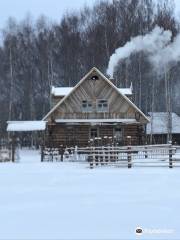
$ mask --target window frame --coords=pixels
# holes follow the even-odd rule
[[[87,113],[89,113],[93,111],[93,105],[92,100],[88,100],[90,99],[86,100],[82,100],[81,105],[82,112]],[[86,107],[83,107],[83,104],[86,104]],[[91,105],[91,107],[88,106]]]
[[[107,112],[109,111],[109,104],[107,99],[97,99],[96,102],[96,108],[97,112],[102,112],[100,113]],[[104,107],[100,109],[99,106],[98,107],[100,101],[106,101],[107,106],[105,109]],[[102,102],[101,104],[103,104]]]

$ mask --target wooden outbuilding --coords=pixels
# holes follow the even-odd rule
[[[43,121],[47,121],[47,130],[45,140],[47,146],[53,147],[66,146],[71,147],[76,146],[87,146],[91,144],[100,145],[110,143],[115,143],[121,145],[125,145],[129,144],[136,145],[143,144],[145,140],[145,131],[146,125],[149,121],[148,117],[131,101],[132,90],[131,88],[123,89],[118,88],[105,76],[96,68],[94,67],[83,77],[75,87],[69,88],[52,88],[51,95],[51,102],[52,108],[43,119]]]
[[[167,112],[151,112],[149,113],[150,117],[150,121],[151,120],[147,125],[146,131],[147,139],[148,142],[154,144],[164,144],[169,143],[170,140],[173,144],[177,144],[180,145],[180,116],[178,115],[174,112],[169,113]]]
[[[7,121],[7,131],[9,134],[9,139],[8,146],[7,146],[10,153],[9,156],[9,160],[13,160],[11,161],[14,162],[16,158],[16,152],[18,147],[23,146],[23,144],[22,139],[21,139],[23,133],[27,133],[26,134],[30,133],[31,138],[32,137],[32,133],[38,133],[35,138],[36,140],[36,147],[42,146],[43,148],[44,144],[44,133],[46,129],[46,122],[44,121]]]

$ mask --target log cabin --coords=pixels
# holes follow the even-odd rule
[[[93,142],[99,145],[105,144],[109,141],[121,145],[130,145],[128,144],[136,145],[143,144],[145,140],[145,133],[146,125],[149,121],[148,117],[132,102],[131,98],[132,94],[132,88],[119,89],[101,72],[97,68],[93,67],[79,82],[76,86],[67,88],[56,88],[52,87],[51,94],[51,109],[42,120],[47,121],[47,130],[45,138],[45,142],[46,146],[60,147],[58,146],[71,147],[76,146],[83,147],[87,146]]]
[[[180,145],[180,116],[174,112],[169,113],[167,112],[150,112],[148,113],[149,115],[150,121],[147,125],[146,131],[147,141],[148,143],[153,144],[165,144],[169,143],[169,141],[173,143],[173,144],[177,144]]]

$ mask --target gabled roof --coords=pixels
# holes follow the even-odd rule
[[[144,117],[147,122],[149,122],[149,118],[132,102],[129,99],[126,95],[122,94],[114,84],[106,77],[95,67],[93,67],[79,82],[70,92],[69,94],[68,94],[57,103],[47,114],[43,119],[44,120],[46,120],[60,105],[75,91],[78,87],[79,86],[86,80],[89,75],[95,71],[97,73],[117,92],[118,92],[118,94],[128,102],[136,111],[140,113],[140,115]]]
[[[150,112],[149,114],[151,117],[151,123],[148,123],[147,125],[146,132],[147,134],[151,134],[151,130],[152,132],[152,134],[167,134],[168,132],[168,119],[169,117],[167,112]],[[176,113],[172,112],[171,119],[172,117],[172,133],[180,133],[180,118]],[[152,125],[152,129],[151,128]]]
[[[56,87],[52,86],[51,90],[51,94],[56,97],[63,97],[69,94],[73,89],[73,87]],[[118,88],[118,89],[121,94],[128,95],[128,96],[132,95],[132,89],[131,87],[129,88]]]

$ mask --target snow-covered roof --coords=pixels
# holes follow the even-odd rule
[[[147,126],[146,130],[147,134],[151,134],[151,123],[152,125],[152,134],[167,134],[168,132],[168,113],[166,112],[155,112],[152,114],[153,113],[149,113],[152,123],[151,122],[147,124]],[[172,133],[180,133],[180,118],[176,113],[172,113]]]
[[[64,96],[68,95],[73,88],[74,87],[56,87],[52,86],[51,90],[51,94],[55,96]]]
[[[115,123],[113,122],[118,123],[128,123],[126,124],[139,123],[134,119],[56,119],[54,120],[58,123]]]
[[[120,92],[121,93],[125,95],[132,95],[132,89],[130,88],[118,88],[118,89]]]
[[[46,126],[46,121],[8,121],[7,131],[11,132],[12,131],[40,131],[45,130]]]
[[[65,96],[67,95],[72,91],[73,87],[54,87],[54,85],[51,89],[51,94],[56,97]],[[132,88],[118,88],[118,90],[119,90],[121,94],[128,95],[132,95]]]

